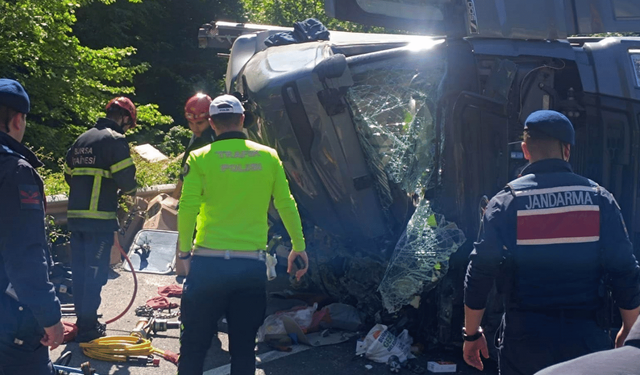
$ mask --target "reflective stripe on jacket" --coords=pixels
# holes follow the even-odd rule
[[[135,193],[137,186],[135,178],[136,169],[130,155],[129,146],[117,123],[109,119],[103,118],[98,120],[94,128],[90,129],[79,137],[69,150],[66,157],[65,177],[70,187],[69,202],[67,214],[69,230],[95,232],[114,231],[118,229],[116,214],[118,203],[117,193],[119,188],[125,194]]]

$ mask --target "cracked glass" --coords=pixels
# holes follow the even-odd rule
[[[445,63],[441,54],[431,51],[422,54],[359,67],[352,69],[354,84],[347,93],[347,99],[361,144],[376,182],[376,187],[384,207],[389,208],[392,203],[391,185],[395,184],[408,194],[422,197],[424,190],[435,186],[438,173],[438,149],[443,143],[437,130],[436,109],[440,94],[439,85],[445,74]],[[390,312],[394,312],[410,302],[416,296],[431,289],[447,273],[449,257],[465,242],[465,236],[455,223],[449,222],[442,216],[432,210],[430,202],[421,198],[413,215],[396,245],[379,288],[385,308]]]

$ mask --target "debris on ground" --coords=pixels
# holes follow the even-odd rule
[[[410,350],[413,340],[406,329],[397,336],[390,332],[387,326],[382,324],[376,324],[368,333],[364,339],[356,341],[356,355],[365,357],[375,362],[387,364],[392,356],[398,358],[399,363],[403,363],[410,359],[415,358]]]

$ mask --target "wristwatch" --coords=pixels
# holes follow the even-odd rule
[[[481,327],[478,327],[478,329],[476,333],[472,335],[467,335],[466,330],[463,326],[462,331],[462,337],[464,341],[468,341],[470,342],[478,340],[483,335],[483,331]]]
[[[191,256],[191,252],[181,252],[178,254],[178,258],[182,260],[185,260],[190,258]]]

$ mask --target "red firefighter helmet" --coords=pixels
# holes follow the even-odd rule
[[[132,101],[125,97],[116,97],[109,102],[106,107],[107,112],[113,105],[119,107],[127,111],[133,122],[132,127],[135,127],[137,122],[137,113],[136,108]]]
[[[209,107],[212,100],[208,95],[202,93],[198,93],[193,96],[186,102],[184,110],[185,110],[185,118],[188,120],[196,120],[209,117]]]

